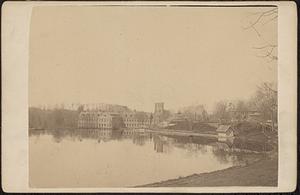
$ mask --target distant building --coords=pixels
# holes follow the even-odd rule
[[[171,121],[180,121],[187,120],[187,118],[183,113],[179,112],[178,112],[174,114],[173,115],[171,119]]]
[[[148,128],[150,126],[151,120],[151,115],[150,113],[140,112],[126,112],[122,114],[122,116],[125,126],[128,128],[136,129],[137,128]]]
[[[121,113],[126,112],[130,110],[128,107],[120,105],[112,104],[99,103],[97,104],[83,104],[83,110],[88,111],[101,111],[106,112]]]
[[[230,116],[230,118],[232,122],[237,121],[255,120],[260,120],[261,116],[261,113],[257,111],[253,110],[231,110],[230,112],[229,110]]]
[[[155,107],[153,120],[153,124],[156,125],[157,125],[163,121],[164,109],[164,103],[160,102],[161,103],[155,103]]]
[[[151,124],[151,119],[152,121],[151,117],[152,115],[151,113],[143,112],[137,112],[136,111],[135,116],[138,122],[140,128],[148,128]]]
[[[79,114],[78,124],[78,128],[88,128],[94,129],[92,128],[101,129],[118,129],[123,127],[124,125],[122,117],[119,114],[106,112],[96,111],[84,111]]]
[[[78,128],[97,128],[97,113],[95,112],[82,112],[79,114],[78,123]]]
[[[262,118],[261,113],[257,112],[253,112],[253,113],[248,114],[248,116],[247,120],[250,121],[262,121]]]
[[[126,113],[122,113],[122,118],[124,122],[126,128],[134,129],[139,127],[138,121],[136,117],[135,118],[135,113],[133,112],[124,112]]]
[[[218,130],[216,130],[219,137],[233,137],[234,133],[233,135],[233,129],[231,125],[221,125],[216,129]]]
[[[119,113],[115,112],[97,111],[82,111],[79,115],[78,124],[78,128],[87,128],[108,129],[128,128],[131,129],[143,128],[147,128],[150,126],[151,120],[151,114],[149,113],[142,112],[128,111]]]
[[[155,103],[155,112],[153,113],[158,114],[163,114],[164,110],[164,103]]]
[[[169,129],[178,130],[189,130],[191,128],[191,124],[188,120],[188,119],[185,115],[180,112],[174,114],[173,115],[169,120],[168,124],[165,128]]]
[[[185,115],[185,117],[189,118],[190,120],[199,121],[208,120],[208,115],[203,105],[192,105],[194,106],[190,106],[184,107],[179,109],[179,112]]]

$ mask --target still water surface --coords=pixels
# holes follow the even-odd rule
[[[29,145],[29,177],[31,187],[129,187],[182,177],[197,173],[209,172],[224,169],[236,165],[245,163],[247,161],[245,153],[249,153],[249,148],[246,149],[240,146],[249,146],[249,144],[235,144],[221,143],[214,139],[210,138],[197,138],[166,136],[153,133],[140,133],[132,131],[120,132],[93,130],[50,130],[46,131],[38,131],[30,132]],[[254,144],[256,152],[260,152],[265,146],[257,148],[257,144]]]

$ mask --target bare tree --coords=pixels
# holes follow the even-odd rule
[[[228,108],[227,102],[225,101],[220,101],[216,103],[214,108],[213,115],[218,119],[221,121],[225,121],[229,119]]]
[[[272,123],[272,129],[274,129],[274,122],[277,122],[277,115],[276,115],[278,110],[277,91],[275,88],[274,84],[265,82],[266,83],[264,83],[257,87],[257,90],[254,97],[253,97],[251,101],[262,114],[265,119],[271,119]]]
[[[262,51],[263,54],[261,55],[256,55],[259,57],[265,58],[269,58],[269,61],[278,60],[278,58],[276,54],[274,54],[274,49],[277,49],[277,45],[269,44],[267,44],[267,45],[259,47],[252,47],[255,49]]]
[[[269,62],[276,60],[278,60],[277,53],[277,43],[271,43],[265,40],[265,36],[264,38],[262,31],[261,32],[260,27],[264,26],[273,22],[278,19],[278,8],[276,7],[266,10],[267,11],[262,11],[251,13],[245,18],[243,23],[244,23],[243,29],[245,30],[249,30],[251,29],[255,32],[259,39],[262,39],[265,43],[262,45],[258,46],[254,46],[253,49],[257,49],[260,54],[261,55],[257,55],[258,57],[265,58],[269,60]]]

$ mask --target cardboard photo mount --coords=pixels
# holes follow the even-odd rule
[[[268,1],[218,2],[179,2],[175,1],[163,2],[82,2],[14,2],[6,1],[2,6],[2,30],[1,34],[2,42],[2,130],[1,138],[2,146],[1,164],[2,168],[2,189],[6,192],[175,192],[194,193],[205,192],[209,193],[232,192],[290,192],[296,190],[297,166],[297,12],[295,3],[287,1]],[[55,6],[74,5],[75,6],[98,5],[117,5],[122,6],[133,5],[137,6],[154,5],[174,5],[189,6],[193,5],[212,6],[256,6],[271,5],[278,6],[278,104],[279,156],[278,187],[240,187],[236,186],[228,187],[177,187],[140,188],[30,188],[28,178],[28,86],[29,38],[30,20],[32,9],[37,6]]]

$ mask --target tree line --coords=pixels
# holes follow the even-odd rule
[[[29,110],[29,128],[51,129],[66,128],[75,128],[77,127],[78,115],[80,111],[76,111],[64,109],[63,108],[50,110],[51,109],[45,109],[30,107]]]
[[[210,114],[208,114],[203,105],[196,107],[189,107],[182,110],[182,114],[189,118],[191,121],[195,120],[208,121],[221,120],[228,121],[232,119],[243,120],[244,115],[243,113],[250,111],[254,111],[260,113],[260,119],[265,121],[270,120],[274,123],[277,123],[277,113],[278,109],[277,94],[277,90],[273,83],[263,83],[258,86],[256,91],[253,96],[246,100],[228,101],[220,101],[215,104],[213,112]],[[64,128],[76,128],[79,114],[83,109],[81,105],[77,110],[70,110],[62,108],[49,109],[30,107],[29,110],[29,128],[53,129]],[[171,117],[172,113],[168,111],[163,115],[165,119]]]
[[[278,107],[277,94],[277,90],[275,87],[274,83],[269,83],[265,82],[258,86],[256,91],[253,96],[246,100],[238,100],[233,102],[227,101],[220,101],[215,104],[214,110],[211,117],[218,120],[222,119],[226,121],[234,118],[238,120],[243,120],[244,114],[245,113],[250,111],[254,111],[260,113],[260,119],[265,121],[270,120],[277,124],[277,115]],[[234,111],[234,115],[233,112],[231,112]]]

